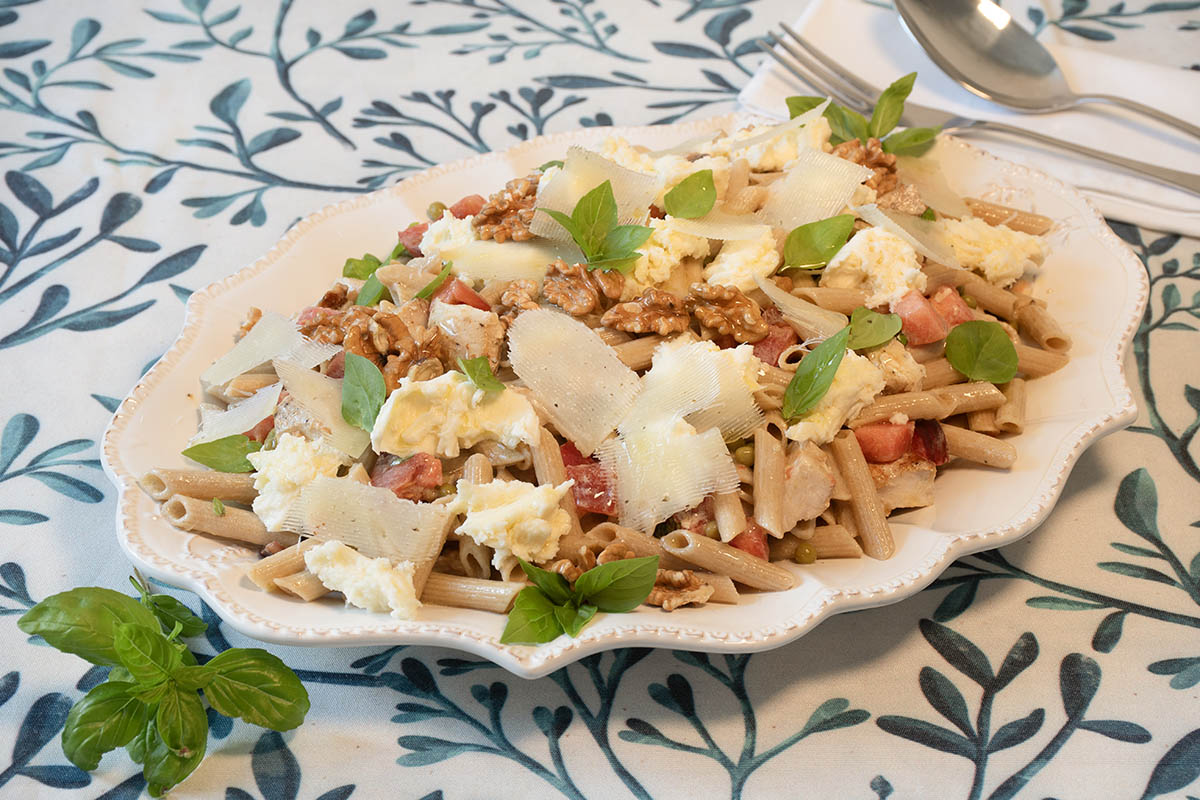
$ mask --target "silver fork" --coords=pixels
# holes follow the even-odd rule
[[[791,73],[820,93],[859,113],[869,116],[881,91],[856,76],[808,42],[790,27],[781,23],[786,40],[770,31],[767,35],[774,47],[759,40],[759,47]],[[1192,174],[1126,158],[1002,123],[959,116],[906,101],[900,123],[907,127],[940,127],[945,131],[982,130],[1016,135],[1105,162],[1167,184],[1200,194],[1200,175]],[[783,50],[786,56],[777,51],[776,47]]]

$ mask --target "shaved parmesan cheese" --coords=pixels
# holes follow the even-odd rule
[[[846,207],[858,186],[873,175],[872,170],[847,160],[812,149],[802,151],[789,165],[784,177],[770,184],[767,202],[756,215],[760,222],[790,230],[800,225],[828,218]]]
[[[583,455],[591,454],[602,440],[612,432],[632,406],[640,386],[638,377],[592,329],[564,314],[543,309],[522,312],[509,328],[509,358],[514,371],[532,392],[559,432],[575,444]]]
[[[687,415],[686,420],[700,432],[714,427],[720,431],[725,441],[733,441],[747,436],[762,423],[763,417],[762,411],[754,399],[753,393],[761,388],[757,378],[762,362],[754,356],[752,346],[744,344],[732,349],[720,349],[710,341],[704,343],[716,369],[717,377],[716,396],[705,408]]]
[[[341,414],[342,381],[325,376],[292,362],[277,360],[273,362],[276,371],[293,400],[308,410],[323,427],[323,437],[330,446],[354,459],[358,459],[370,443],[370,433],[346,423]]]
[[[279,314],[268,312],[263,315],[249,332],[228,352],[211,365],[200,377],[206,385],[213,386],[223,384],[233,378],[270,361],[277,359],[293,362],[305,368],[311,368],[334,356],[341,348],[337,345],[318,343],[303,336],[296,328],[295,323]]]
[[[826,338],[838,332],[849,323],[848,316],[825,309],[793,295],[782,289],[769,279],[756,278],[757,287],[762,290],[781,312],[786,320],[798,327],[808,337],[815,336]]]
[[[661,343],[655,351],[651,368],[642,378],[642,388],[629,412],[620,423],[619,430],[623,435],[643,427],[655,419],[665,417],[683,417],[708,407],[716,400],[719,389],[719,376],[716,362],[706,345],[711,343],[692,340],[689,335]]]
[[[686,140],[674,146],[659,150],[654,151],[650,151],[647,155],[651,158],[656,160],[664,156],[671,155],[686,155],[698,151],[698,146],[712,141],[715,137],[722,134],[706,133]]]
[[[971,213],[960,195],[951,188],[937,161],[928,157],[920,158],[909,156],[899,156],[896,161],[897,176],[901,182],[915,186],[923,202],[928,206],[945,215],[961,218],[970,216]]]
[[[910,215],[888,212],[872,204],[854,208],[854,213],[862,219],[874,226],[880,227],[908,242],[918,253],[935,262],[946,266],[959,267],[959,262],[945,237],[943,229],[933,222]]]
[[[362,556],[399,561],[426,562],[436,557],[444,542],[453,515],[444,504],[415,502],[398,498],[391,490],[343,478],[319,477],[304,487],[295,503],[289,508],[284,521],[284,529],[311,536],[321,541],[340,541],[355,548]]]
[[[742,150],[770,141],[780,136],[804,126],[813,121],[820,118],[831,101],[827,98],[817,106],[787,121],[772,127],[763,133],[744,139],[737,140],[731,143],[731,150]]]
[[[200,429],[190,441],[189,445],[212,441],[233,435],[242,434],[250,430],[267,417],[274,414],[283,384],[277,382],[258,390],[255,394],[222,410],[205,407],[201,407],[201,416]]]
[[[440,257],[453,262],[453,273],[466,280],[488,280],[509,281],[523,279],[531,280],[540,285],[549,265],[560,257],[570,263],[577,263],[582,260],[582,255],[573,242],[567,243],[540,241],[534,242],[506,242],[502,244],[493,240],[479,240],[457,245],[440,251]]]
[[[569,150],[563,168],[538,189],[537,206],[571,214],[580,198],[606,180],[610,181],[617,207],[619,224],[643,224],[648,215],[648,211],[658,192],[658,178],[622,167],[598,154],[573,145]],[[546,213],[536,213],[529,228],[537,236],[561,242],[572,241],[565,230]]]
[[[696,236],[729,241],[756,239],[769,231],[769,227],[753,215],[735,215],[715,210],[702,217],[694,219],[670,218],[675,229],[681,232]]]

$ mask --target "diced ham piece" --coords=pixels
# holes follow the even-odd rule
[[[486,202],[485,198],[477,193],[464,197],[449,207],[449,210],[454,217],[461,219],[478,214]]]
[[[296,323],[299,328],[320,325],[333,325],[344,315],[342,311],[321,306],[310,306],[301,310],[297,317]]]
[[[575,481],[572,489],[574,500],[579,511],[614,516],[618,514],[617,501],[613,477],[600,463],[589,463],[566,466],[567,477]]]
[[[974,313],[955,289],[948,286],[942,286],[929,299],[931,304],[938,313],[948,324],[951,328],[961,323],[975,319]]]
[[[406,459],[386,454],[380,456],[370,474],[371,485],[390,489],[398,498],[416,501],[431,500],[443,480],[442,462],[436,457],[427,453],[417,453]]]
[[[334,355],[330,360],[324,374],[328,377],[336,379],[340,379],[344,377],[345,358],[345,351],[343,350]]]
[[[936,467],[946,463],[949,459],[946,439],[941,424],[935,420],[916,420],[914,433],[911,444],[911,452],[918,457],[931,461]]]
[[[763,318],[768,324],[768,332],[766,337],[753,344],[754,355],[766,364],[773,366],[778,366],[778,360],[783,351],[798,342],[799,338],[794,328],[783,320],[782,314],[773,306],[763,311]]]
[[[265,418],[243,434],[252,440],[260,443],[264,442],[270,431],[274,429],[275,425],[275,420],[273,414]]]
[[[735,537],[728,543],[733,547],[766,561],[768,557],[767,531],[752,520],[748,520],[747,529]]]
[[[419,257],[423,255],[420,249],[420,243],[430,224],[426,222],[424,223],[414,224],[398,232],[399,242],[404,245],[409,254],[415,257]]]
[[[861,426],[853,430],[867,461],[873,463],[886,463],[894,461],[902,456],[908,450],[914,434],[915,423],[911,421],[902,424],[880,422]]]
[[[925,297],[915,290],[910,290],[892,307],[892,311],[900,316],[903,322],[902,330],[911,345],[922,345],[944,339],[949,329],[947,324]]]
[[[450,304],[464,304],[472,306],[483,311],[491,311],[491,306],[484,298],[460,280],[452,279],[444,282],[440,288],[432,294],[431,299],[437,299]]]

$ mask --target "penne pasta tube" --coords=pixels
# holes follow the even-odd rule
[[[593,329],[596,334],[608,345],[614,346],[631,341],[634,338],[626,332],[601,326]]]
[[[293,533],[281,532],[269,532],[256,515],[252,511],[231,507],[225,507],[222,514],[218,515],[211,501],[198,499],[181,495],[174,495],[161,505],[161,510],[164,517],[171,525],[182,530],[216,536],[261,546],[274,540],[293,545],[299,538]]]
[[[789,371],[775,366],[764,364],[760,369],[758,376],[759,384],[773,386],[786,387],[790,382],[794,375],[794,370]]]
[[[971,273],[965,270],[927,260],[922,269],[927,279],[925,293],[930,296],[939,289],[945,287],[957,288],[965,283]]]
[[[869,557],[885,560],[895,553],[895,545],[881,500],[857,439],[853,432],[843,431],[833,439],[832,448],[835,460],[850,489],[850,508],[856,524],[856,532],[862,543],[863,550]]]
[[[993,434],[1000,433],[996,423],[996,411],[992,409],[986,409],[984,410],[974,411],[967,413],[967,423],[970,430],[986,434]]]
[[[528,469],[531,465],[531,453],[522,445],[515,448],[508,448],[496,440],[485,440],[477,443],[474,447],[477,453],[485,457],[493,467],[506,466],[512,466],[522,469]]]
[[[859,558],[863,556],[863,551],[860,545],[847,529],[840,525],[826,525],[815,528],[809,543],[814,547],[817,559],[830,558]]]
[[[154,500],[163,501],[174,495],[180,495],[202,500],[218,498],[223,501],[250,504],[257,495],[253,485],[255,479],[251,473],[227,473],[208,470],[174,469],[156,468],[145,473],[139,480],[141,487]]]
[[[942,425],[949,455],[993,467],[1010,468],[1017,458],[1017,449],[1009,442],[952,425]]]
[[[785,460],[784,443],[771,429],[770,424],[762,424],[754,431],[754,464],[753,468],[754,520],[774,537],[781,537],[786,531],[783,520],[783,491]],[[722,541],[727,541],[722,531]]]
[[[1036,342],[1042,349],[1055,353],[1065,353],[1071,348],[1071,339],[1044,307],[1035,303],[1029,303],[1017,309],[1014,322],[1020,333]]]
[[[707,602],[712,602],[726,604],[737,604],[739,600],[739,594],[733,582],[729,577],[701,571],[692,570],[692,574],[702,583],[711,586],[714,590]]]
[[[800,287],[792,290],[793,295],[810,302],[822,308],[844,314],[849,314],[855,309],[864,305],[868,297],[867,292],[857,289],[849,289],[825,287]]]
[[[1041,377],[1053,373],[1065,366],[1069,360],[1067,356],[1061,353],[1052,352],[1021,344],[1015,345],[1018,358],[1018,371],[1029,378]]]
[[[504,582],[524,582],[526,577],[515,555],[510,555],[503,558],[497,569],[500,576],[500,580]]]
[[[279,377],[273,372],[263,372],[261,373],[247,373],[234,377],[224,384],[209,388],[209,393],[228,403],[234,403],[247,398],[266,386],[279,382]]]
[[[298,597],[306,602],[310,602],[329,593],[331,590],[323,584],[317,576],[305,569],[294,574],[275,578],[273,581],[278,589]]]
[[[973,198],[963,198],[973,216],[981,219],[991,225],[1004,225],[1014,230],[1035,235],[1043,235],[1051,229],[1053,222],[1050,218],[1030,212],[1019,210]]]
[[[305,569],[304,552],[321,542],[310,538],[289,547],[275,554],[262,559],[248,569],[245,575],[257,586],[266,591],[274,591],[279,588],[275,583],[275,579],[289,576]]]
[[[636,530],[624,527],[615,523],[607,522],[596,526],[589,531],[588,535],[601,542],[610,543],[614,541],[620,541],[633,551],[635,557],[646,557],[659,556],[658,567],[662,569],[679,570],[692,568],[691,564],[671,554],[664,548],[660,539]]]
[[[472,484],[483,484],[490,483],[495,475],[491,461],[483,454],[477,453],[470,456],[463,464],[463,479]]]
[[[425,604],[482,610],[498,613],[508,613],[517,595],[528,584],[516,581],[506,582],[479,579],[434,572],[428,576],[420,597],[421,602]]]
[[[921,385],[925,390],[949,385],[966,381],[966,377],[955,369],[945,357],[939,357],[924,363],[925,375]]]
[[[995,411],[995,421],[1000,433],[1018,434],[1023,431],[1026,409],[1026,381],[1021,378],[1015,378],[1001,388],[1007,401]]]
[[[568,479],[560,448],[556,438],[543,426],[540,430],[537,444],[531,449],[535,474],[539,485],[559,485]],[[559,505],[568,514],[570,522],[570,530],[559,540],[558,558],[578,558],[580,548],[588,545],[582,529],[573,491],[568,491],[561,500]]]
[[[981,381],[971,383],[951,385],[930,390],[935,395],[950,400],[953,404],[952,414],[967,413],[989,409],[995,409],[1005,402],[1003,393],[993,384]]]
[[[629,341],[612,346],[618,357],[625,365],[635,370],[642,370],[651,366],[653,354],[658,345],[665,341],[665,337],[653,335],[635,338]]]
[[[744,508],[737,492],[713,494],[714,517],[717,524],[722,542],[728,542],[747,529],[747,520]]]
[[[866,424],[888,420],[897,414],[901,414],[911,419],[940,419],[955,413],[955,399],[937,394],[936,389],[917,392],[909,392],[881,396],[865,408],[853,419],[846,424],[853,429]]]
[[[753,394],[755,403],[764,411],[778,411],[782,408],[784,395],[786,390],[784,386],[772,385],[768,385]]]
[[[993,285],[983,278],[975,274],[964,270],[965,276],[962,286],[964,297],[974,297],[979,307],[986,311],[1008,320],[1013,320],[1018,308],[1031,302],[1030,298],[1019,296],[1006,290]]]
[[[794,576],[787,570],[718,541],[690,531],[676,530],[663,537],[662,544],[666,551],[683,560],[719,575],[725,575],[735,581],[751,587],[771,591],[781,591],[792,587],[795,583]]]
[[[473,578],[486,579],[490,577],[491,569],[492,548],[479,544],[469,537],[450,533],[458,542],[458,555],[459,561],[466,575]],[[493,466],[487,457],[477,453],[469,457],[463,464],[463,479],[473,484],[483,484],[491,482],[494,477]],[[425,575],[426,580],[432,571],[432,563]]]

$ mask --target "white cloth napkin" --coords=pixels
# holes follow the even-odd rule
[[[1173,129],[1110,105],[1090,104],[1079,109],[1044,115],[1023,114],[1006,109],[972,94],[944,74],[906,33],[895,11],[857,0],[813,0],[794,27],[801,35],[872,84],[881,87],[915,69],[919,75],[910,100],[919,104],[977,118],[1001,121],[1116,154],[1193,173],[1200,173],[1200,143]],[[1093,160],[1077,157],[1005,134],[971,132],[970,140],[1001,157],[1034,166],[1080,188],[1109,217],[1156,229],[1200,236],[1200,196],[1144,179]],[[1200,125],[1200,73],[1110,56],[1096,49],[1047,43],[1074,89],[1081,92],[1099,92],[1129,97]],[[771,59],[765,59],[738,99],[748,111],[778,117],[786,115],[784,98],[792,94],[816,94]]]

